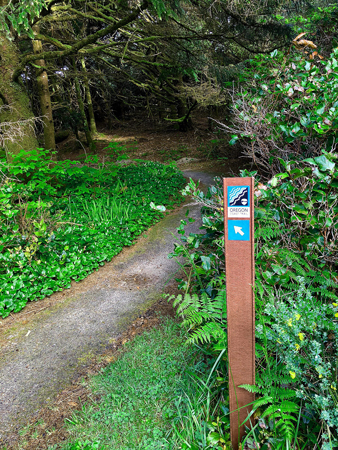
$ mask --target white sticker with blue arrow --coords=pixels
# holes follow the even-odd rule
[[[229,220],[228,223],[228,240],[250,241],[250,221],[248,220]]]
[[[250,186],[228,186],[227,195],[228,217],[231,218],[250,218]]]

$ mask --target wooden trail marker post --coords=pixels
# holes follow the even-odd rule
[[[255,323],[254,278],[255,273],[254,256],[254,178],[245,178],[223,178],[224,194],[225,258],[227,305],[229,372],[230,429],[231,439],[234,450],[238,449],[239,442],[244,433],[244,425],[240,426],[244,421],[252,407],[243,407],[254,400],[255,395],[237,386],[244,384],[255,384]]]

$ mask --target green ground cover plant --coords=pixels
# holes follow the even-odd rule
[[[109,450],[151,450],[198,449],[224,448],[218,442],[228,442],[230,436],[218,433],[223,423],[228,422],[228,410],[224,407],[215,423],[211,419],[218,405],[214,398],[227,398],[227,393],[218,382],[213,381],[212,374],[217,373],[222,364],[221,358],[217,359],[212,355],[207,353],[192,345],[183,345],[187,336],[176,320],[165,318],[160,326],[144,333],[127,344],[115,361],[90,381],[90,388],[95,395],[99,395],[99,400],[85,405],[65,422],[71,436],[70,442],[54,446],[48,450]]]
[[[255,224],[256,293],[256,343],[257,377],[255,386],[244,386],[257,394],[253,409],[257,422],[246,438],[246,448],[297,449],[336,449],[338,436],[337,405],[338,310],[337,287],[337,219],[338,176],[336,154],[324,152],[319,156],[299,161],[280,162],[286,170],[274,177],[268,185],[259,184],[257,173],[242,172],[243,176],[256,175]],[[188,219],[183,221],[179,229],[182,238],[170,256],[178,259],[186,274],[185,278],[177,281],[187,293],[176,298],[175,303],[186,327],[190,332],[190,341],[197,342],[219,354],[226,351],[226,307],[224,271],[224,244],[223,193],[221,184],[217,182],[205,195],[194,182],[190,181],[184,192],[202,205],[203,233],[186,235],[185,229]],[[222,376],[227,379],[227,371]]]
[[[99,165],[96,157],[91,157],[84,165],[72,160],[54,162],[47,150],[39,149],[29,152],[22,151],[9,165],[3,163],[0,193],[0,317],[7,317],[12,311],[18,312],[30,301],[41,299],[54,292],[70,287],[72,280],[79,281],[119,253],[124,246],[130,246],[136,237],[164,216],[162,210],[152,208],[149,204],[162,205],[169,209],[183,200],[179,190],[185,184],[183,176],[173,165],[167,166],[158,163],[139,161],[125,167],[120,167],[115,164]]]
[[[330,8],[314,9],[313,14],[317,19],[292,18],[295,22],[299,19],[298,37],[296,36],[289,50],[274,50],[271,54],[257,55],[246,63],[246,70],[239,74],[235,84],[227,83],[229,99],[231,99],[231,119],[221,127],[231,135],[230,143],[240,145],[243,151],[267,178],[283,171],[283,166],[280,161],[301,160],[307,157],[320,156],[323,149],[327,151],[335,150],[337,144],[338,104],[338,52],[335,33],[336,26],[337,6],[331,6]],[[321,41],[326,33],[326,40]]]

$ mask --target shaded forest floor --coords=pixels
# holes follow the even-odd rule
[[[208,119],[204,117],[195,117],[194,122],[194,128],[186,132],[180,132],[171,125],[164,123],[159,124],[144,118],[136,118],[123,122],[116,121],[109,130],[105,125],[98,125],[98,134],[95,138],[96,150],[101,162],[109,159],[109,152],[104,148],[112,141],[124,146],[128,157],[162,162],[178,161],[183,158],[195,158],[200,160],[234,158],[237,150],[229,146],[224,136],[216,128],[212,132],[208,127]],[[80,133],[80,143],[72,133],[67,139],[57,145],[60,159],[83,160],[88,152],[85,143],[84,133]]]

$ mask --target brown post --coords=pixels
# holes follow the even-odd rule
[[[244,433],[244,425],[240,426],[243,422],[253,407],[244,407],[254,400],[255,395],[237,386],[244,384],[255,384],[255,321],[254,278],[255,274],[254,257],[254,178],[245,178],[224,178],[224,207],[225,241],[226,280],[227,302],[229,373],[230,423],[231,442],[234,450],[238,450],[239,443]]]

